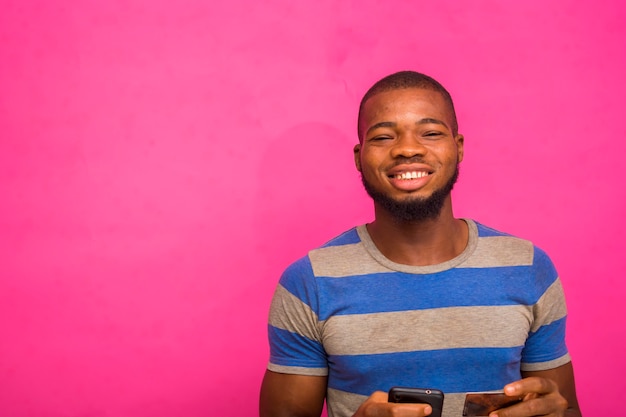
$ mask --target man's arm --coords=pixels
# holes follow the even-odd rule
[[[264,377],[261,389],[260,400],[260,417],[320,417],[323,408],[327,385],[327,377],[323,376],[312,376],[285,374],[274,372],[267,370]]]
[[[523,379],[507,385],[504,389],[507,395],[525,397],[523,402],[497,412],[497,417],[548,416],[581,417],[581,413],[578,404],[575,388],[573,368],[571,362],[551,370],[539,371],[530,371],[522,372]]]

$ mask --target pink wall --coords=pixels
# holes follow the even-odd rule
[[[623,159],[626,149],[623,98],[626,94],[626,13],[622,0],[588,1],[320,1],[95,1],[0,0],[0,415],[10,417],[79,417],[252,416],[256,414],[258,389],[267,358],[265,320],[270,297],[281,270],[292,260],[346,228],[371,218],[371,209],[352,164],[357,102],[368,85],[389,72],[410,68],[429,73],[448,86],[457,102],[461,131],[466,135],[466,156],[456,194],[456,213],[533,240],[551,254],[564,279],[571,315],[568,339],[576,367],[579,394],[586,417],[614,415],[621,404],[621,378],[626,371],[625,298],[623,240],[626,231]]]

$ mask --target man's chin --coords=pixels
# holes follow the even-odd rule
[[[367,192],[374,201],[377,206],[387,212],[393,217],[400,221],[414,222],[419,221],[430,220],[438,218],[446,201],[450,195],[454,185],[458,178],[459,170],[457,165],[455,172],[445,185],[438,189],[433,191],[428,195],[421,194],[425,190],[419,190],[420,195],[413,193],[402,196],[392,195],[378,190],[366,181],[362,174],[362,182]]]
[[[365,188],[367,192],[374,201],[378,208],[383,210],[388,213],[391,217],[401,222],[418,222],[437,219],[440,215],[443,207],[450,194],[451,186],[446,187],[435,191],[427,195],[416,195],[394,196],[378,191],[364,181]]]
[[[387,198],[395,203],[400,205],[405,204],[407,205],[420,204],[426,201],[432,197],[432,193],[425,194],[424,192],[415,192],[413,193],[408,193],[404,195],[396,196],[392,196],[388,195]]]

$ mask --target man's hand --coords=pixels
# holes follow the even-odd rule
[[[432,412],[432,407],[427,404],[393,403],[388,403],[388,394],[381,391],[377,391],[372,394],[359,408],[353,417],[422,417],[429,416]]]
[[[489,417],[526,417],[541,416],[564,417],[568,408],[568,401],[560,394],[558,385],[550,379],[538,377],[529,377],[504,386],[504,391],[506,395],[514,397],[522,397],[523,401],[515,405],[491,413]]]

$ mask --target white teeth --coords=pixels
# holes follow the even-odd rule
[[[428,175],[428,173],[423,171],[414,171],[412,172],[406,172],[399,174],[395,175],[396,180],[397,179],[404,179],[402,180],[411,179],[415,179],[424,177]]]

